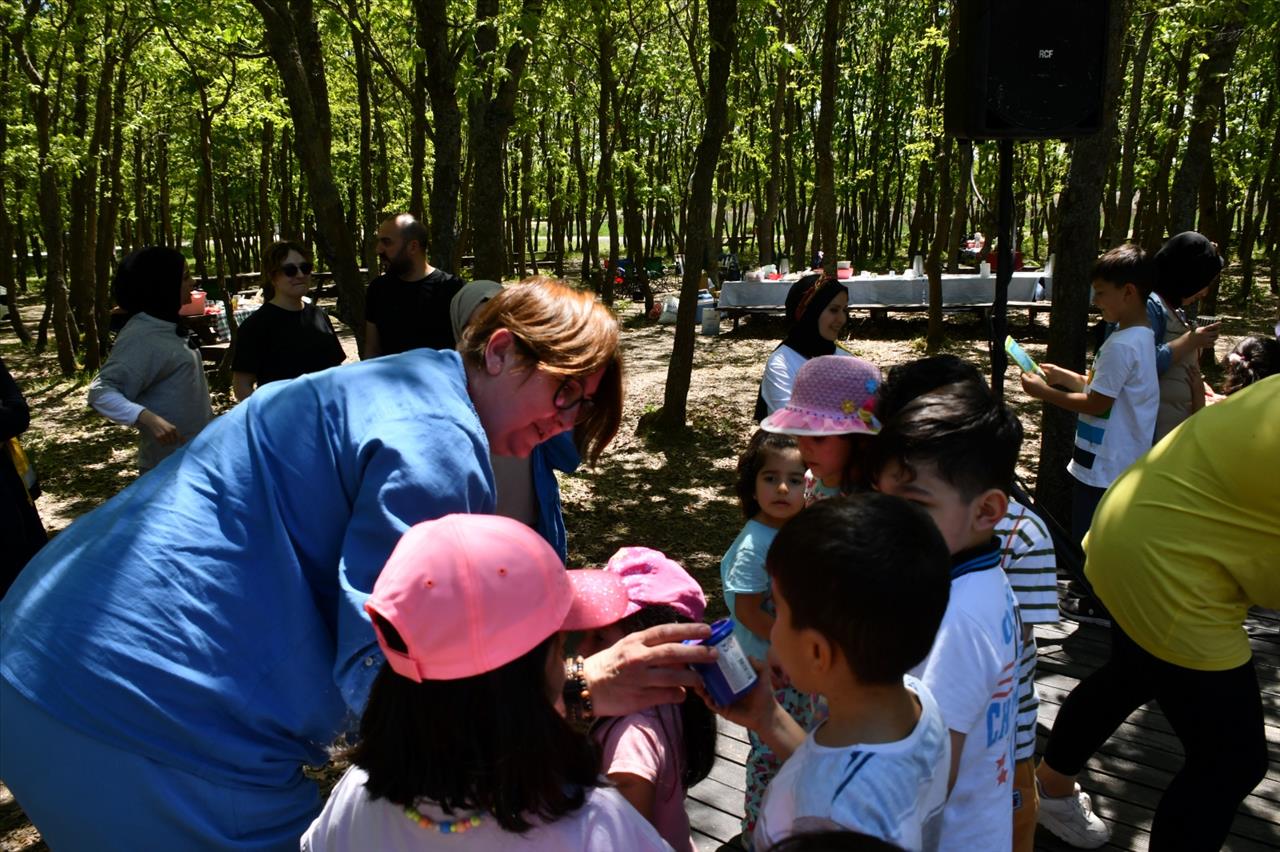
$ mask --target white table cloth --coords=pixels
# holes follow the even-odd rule
[[[927,304],[928,277],[908,277],[900,275],[867,275],[844,280],[851,304],[906,305]],[[724,282],[719,297],[719,307],[782,307],[794,280],[763,282]],[[994,271],[989,277],[976,274],[942,275],[943,306],[987,304],[994,300],[996,279]],[[1034,301],[1037,284],[1043,284],[1046,298],[1051,294],[1051,278],[1042,271],[1021,271],[1013,273],[1008,292],[1009,301]]]

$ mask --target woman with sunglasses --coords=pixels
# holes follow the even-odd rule
[[[504,287],[469,324],[458,351],[419,349],[299,377],[259,392],[217,420],[167,462],[64,530],[29,563],[0,604],[0,772],[22,807],[54,850],[98,850],[106,838],[142,838],[149,849],[292,850],[321,807],[318,789],[301,770],[327,762],[327,746],[362,712],[383,657],[363,606],[400,535],[416,523],[455,513],[493,514],[496,496],[489,454],[526,455],[541,441],[577,426],[588,458],[597,458],[618,430],[623,406],[617,318],[591,295],[555,281]],[[712,662],[714,651],[678,641],[709,636],[707,625],[661,625],[574,665],[569,707],[581,718],[622,715],[683,698],[680,688],[698,682],[684,664]]]
[[[263,262],[263,306],[248,317],[239,328],[233,360],[233,392],[238,402],[248,398],[255,388],[274,381],[291,379],[342,364],[345,354],[329,319],[323,310],[302,298],[310,290],[312,265],[305,248],[294,241],[273,243],[266,251]]]

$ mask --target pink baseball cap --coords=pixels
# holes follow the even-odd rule
[[[625,586],[628,602],[623,616],[628,616],[647,606],[658,604],[669,605],[694,622],[701,621],[706,607],[706,600],[700,585],[682,566],[659,551],[644,547],[623,547],[611,557],[602,572],[620,577]]]
[[[364,610],[389,622],[404,641],[406,652],[393,649],[373,620],[379,644],[393,670],[412,681],[461,679],[492,671],[524,655],[560,630],[585,630],[605,626],[622,618],[627,606],[627,588],[617,576],[596,570],[566,571],[557,554],[542,537],[526,525],[507,517],[456,514],[414,525],[402,536],[377,580]]]

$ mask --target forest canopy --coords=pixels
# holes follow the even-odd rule
[[[49,307],[39,337],[52,332],[64,371],[97,366],[106,350],[110,276],[122,254],[147,243],[182,247],[214,294],[226,290],[229,277],[257,270],[264,243],[276,238],[304,239],[338,282],[344,319],[360,327],[365,269],[375,266],[373,234],[383,214],[407,209],[430,227],[432,264],[486,278],[521,276],[535,268],[581,279],[611,300],[614,279],[605,266],[687,254],[693,236],[712,267],[722,250],[751,263],[807,264],[826,237],[828,259],[849,259],[857,269],[899,269],[941,237],[940,262],[953,265],[963,236],[996,231],[996,144],[949,139],[942,131],[943,62],[953,36],[952,5],[887,0],[638,0],[574,3],[551,0],[248,0],[239,3],[180,0],[4,0],[0,74],[0,278],[12,299],[29,286],[43,286]],[[1275,203],[1280,136],[1280,3],[1116,1],[1116,76],[1105,141],[1026,141],[1015,145],[1014,248],[1041,261],[1057,251],[1072,203],[1098,238],[1078,248],[1085,256],[1130,238],[1152,249],[1177,230],[1197,227],[1218,242],[1241,271],[1227,298],[1249,300],[1255,256],[1267,260],[1273,287],[1280,222]],[[1074,153],[1087,145],[1099,192],[1075,198],[1067,191]],[[697,204],[697,166],[704,164],[709,205]],[[825,182],[835,197],[829,213],[818,202]]]

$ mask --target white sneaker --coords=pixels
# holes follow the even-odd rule
[[[1092,849],[1100,847],[1109,841],[1111,832],[1106,823],[1093,812],[1090,798],[1076,783],[1072,796],[1052,797],[1046,795],[1037,780],[1040,801],[1037,821],[1061,840],[1077,848]]]

